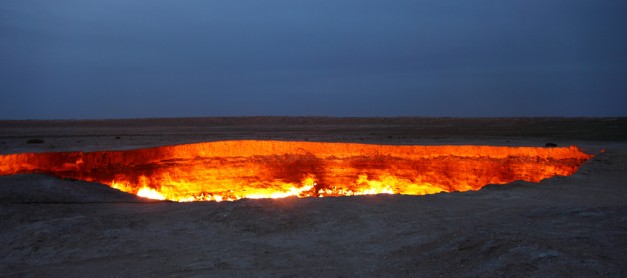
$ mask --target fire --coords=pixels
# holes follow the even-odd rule
[[[161,194],[159,192],[152,188],[146,187],[142,187],[137,191],[136,195],[142,197],[158,200],[165,200],[166,198]]]
[[[457,191],[477,190],[488,184],[501,184],[519,180],[536,182],[555,176],[566,176],[575,173],[581,164],[592,157],[574,146],[558,148],[479,146],[402,146],[344,143],[265,141],[243,140],[192,144],[123,151],[31,153],[0,155],[0,176],[22,173],[46,173],[62,178],[69,178],[102,183],[122,191],[153,199],[179,201],[230,201],[246,198],[255,199],[264,198],[347,196],[377,194],[396,194],[421,195]]]

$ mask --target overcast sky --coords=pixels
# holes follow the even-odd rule
[[[369,116],[627,116],[627,0],[396,0],[392,1],[356,0],[241,0],[157,1],[153,0],[49,1],[5,0],[0,3],[0,119],[120,118],[146,117],[284,115]]]

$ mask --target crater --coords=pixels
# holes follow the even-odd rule
[[[563,147],[520,147],[467,145],[453,146],[378,145],[374,144],[249,140],[235,140],[190,144],[131,150],[115,151],[29,153],[0,155],[0,175],[8,175],[30,173],[42,173],[65,179],[73,179],[101,183],[122,191],[149,198],[176,201],[229,201],[244,198],[318,197],[378,194],[394,194],[421,195],[445,192],[477,190],[489,184],[504,184],[518,180],[537,182],[547,178],[572,175],[586,161],[592,157],[575,146]]]

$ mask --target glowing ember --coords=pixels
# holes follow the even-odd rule
[[[519,180],[535,182],[558,175],[565,176],[575,173],[579,166],[592,156],[584,153],[574,146],[561,148],[475,146],[401,146],[341,143],[262,141],[245,140],[202,143],[123,151],[35,153],[0,155],[0,175],[24,173],[45,173],[64,178],[70,178],[103,183],[122,191],[153,199],[180,201],[229,201],[244,198],[264,198],[344,196],[378,194],[397,194],[420,195],[443,192],[477,190],[488,184],[501,184]]]
[[[161,200],[165,200],[165,197],[159,193],[159,192],[154,189],[146,187],[141,187],[136,194],[138,196],[147,198],[152,199]]]

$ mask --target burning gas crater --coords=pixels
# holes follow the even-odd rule
[[[43,173],[65,178],[103,183],[122,191],[149,198],[177,201],[228,201],[244,198],[264,198],[346,196],[387,193],[392,194],[422,195],[443,192],[477,190],[488,184],[503,184],[518,180],[536,182],[555,176],[566,176],[575,173],[582,163],[592,157],[574,146],[559,148],[479,146],[401,146],[342,143],[301,142],[244,140],[215,142],[170,146],[123,151],[31,153],[0,155],[0,176],[24,173]]]

